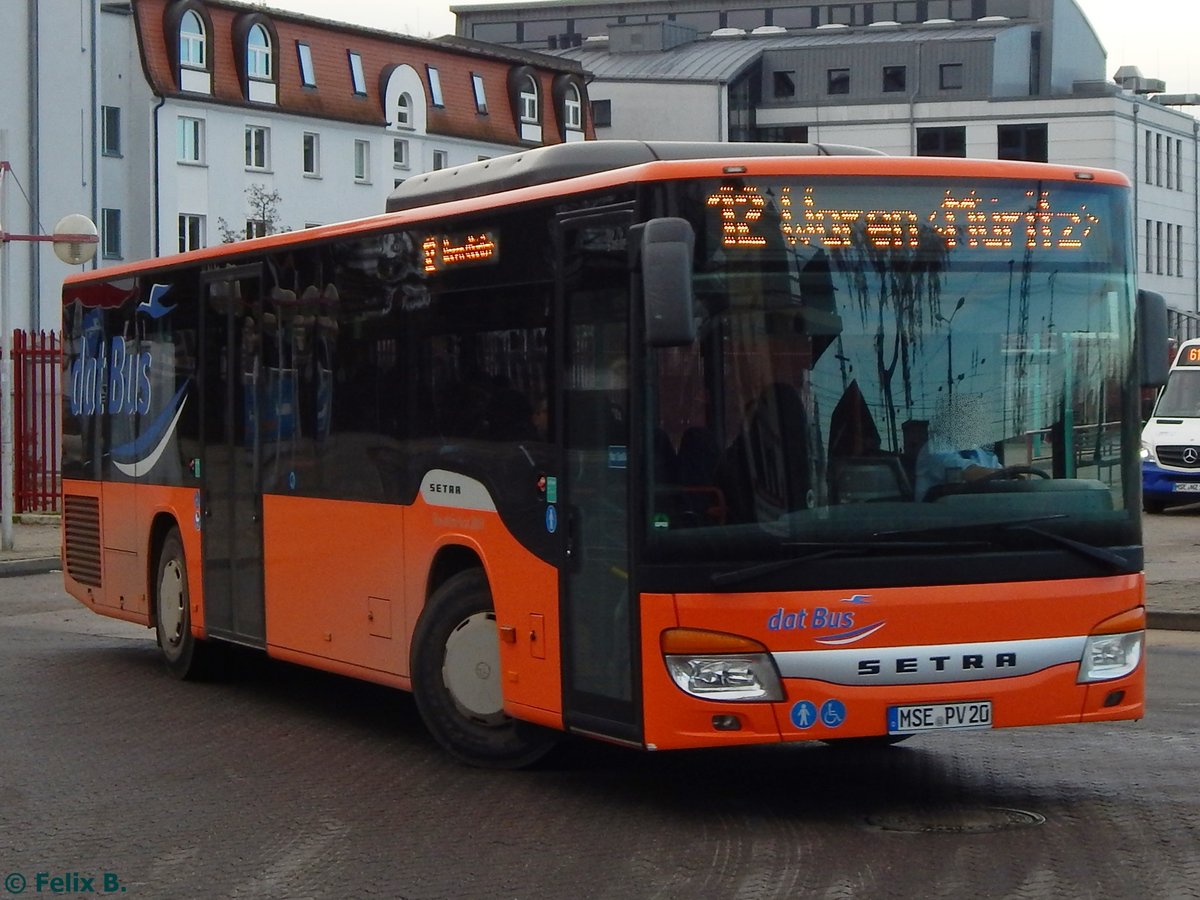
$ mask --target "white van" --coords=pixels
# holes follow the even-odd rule
[[[1200,503],[1200,339],[1193,339],[1183,343],[1171,368],[1167,383],[1157,400],[1153,412],[1142,432],[1142,469],[1143,509],[1149,513],[1161,513],[1167,506],[1188,503]]]

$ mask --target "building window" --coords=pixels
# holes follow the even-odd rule
[[[611,127],[612,123],[612,101],[608,99],[601,100],[592,100],[590,105],[593,125],[596,127]]]
[[[1159,133],[1155,133],[1155,184],[1160,187],[1163,183],[1163,152],[1162,141],[1163,135]]]
[[[430,89],[430,96],[432,104],[437,107],[443,107],[444,103],[440,80],[440,76],[437,68],[432,66],[426,65],[427,77]]]
[[[564,99],[564,109],[565,127],[574,130],[582,130],[583,125],[582,116],[582,100],[577,86],[572,84],[567,87]]]
[[[941,64],[939,67],[939,85],[942,90],[953,90],[962,89],[964,84],[963,66],[960,62],[950,64]]]
[[[246,219],[245,235],[247,239],[259,238],[267,235],[267,224],[265,220],[261,219]]]
[[[795,70],[787,71],[780,70],[773,73],[773,94],[775,98],[787,98],[794,97],[796,93],[795,82]]]
[[[301,78],[301,84],[305,87],[316,87],[315,72],[312,56],[311,48],[307,43],[296,42]]]
[[[205,160],[204,120],[192,117],[180,116],[177,120],[177,160],[182,163],[203,164]]]
[[[205,220],[203,216],[191,214],[179,214],[178,219],[178,251],[181,253],[199,249],[204,246],[204,232]]]
[[[831,95],[844,95],[850,93],[850,70],[845,68],[827,69],[827,93]]]
[[[882,72],[882,92],[902,92],[906,90],[906,66],[884,66]]]
[[[121,156],[121,127],[120,107],[102,106],[101,111],[101,151],[103,155],[117,157]]]
[[[120,209],[103,208],[101,218],[101,246],[103,259],[119,259],[122,255],[121,226],[121,213]]]
[[[404,139],[396,138],[393,141],[393,160],[394,168],[405,169],[409,168],[409,148],[408,141]]]
[[[756,130],[755,139],[762,142],[803,143],[809,143],[809,131],[808,126],[782,126],[780,127],[761,127]]]
[[[917,155],[933,157],[966,157],[965,134],[965,126],[950,126],[952,127],[917,128]]]
[[[962,89],[963,85],[963,65],[959,63],[943,64],[939,66],[939,87],[944,90],[955,90]]]
[[[432,169],[437,170],[448,168],[448,152],[444,150],[435,150],[433,152],[433,160]]]
[[[318,133],[306,132],[303,135],[303,174],[310,177],[319,177],[320,171],[320,137]]]
[[[247,75],[251,78],[262,80],[271,80],[273,76],[271,62],[271,48],[270,39],[265,28],[261,25],[257,24],[250,29],[247,39],[246,59]]]
[[[245,167],[248,169],[265,170],[269,168],[270,160],[270,129],[262,126],[245,126]]]
[[[354,140],[354,178],[357,183],[370,183],[370,142],[365,140]]]
[[[1175,273],[1174,266],[1174,225],[1170,223],[1166,223],[1166,247],[1165,251],[1166,261],[1166,274],[1173,277]]]
[[[1145,272],[1151,274],[1153,270],[1152,262],[1153,256],[1152,220],[1147,219],[1145,222]]]
[[[1146,184],[1152,184],[1152,175],[1153,171],[1152,152],[1153,145],[1152,140],[1152,131],[1146,130],[1144,134],[1144,180]]]
[[[403,128],[412,128],[412,117],[413,113],[411,96],[406,93],[402,93],[398,98],[396,108],[396,126]]]
[[[179,60],[181,65],[189,68],[206,69],[206,37],[203,23],[199,15],[193,11],[189,10],[181,17],[179,32]]]
[[[1166,188],[1170,190],[1174,190],[1174,172],[1175,168],[1174,161],[1174,147],[1175,143],[1174,139],[1168,136],[1166,139],[1166,184]]]
[[[359,53],[349,52],[348,56],[352,82],[353,93],[357,95],[366,95],[366,84],[361,55]]]
[[[522,122],[535,123],[539,121],[537,85],[532,76],[525,76],[521,82],[518,95],[520,118]]]
[[[1181,225],[1176,227],[1175,231],[1176,247],[1176,261],[1177,259],[1176,273],[1177,277],[1183,277],[1184,273],[1183,260],[1183,237],[1182,239],[1183,226]]]
[[[1048,162],[1048,141],[1046,124],[1029,124],[1027,125],[1002,125],[997,127],[998,147],[998,158],[1006,160],[1020,160],[1038,162]]]
[[[483,77],[478,74],[472,74],[471,77],[473,92],[476,106],[478,114],[487,114],[488,110]]]
[[[592,123],[595,127],[602,128],[607,128],[612,126],[612,100],[592,100]]]
[[[1182,138],[1176,141],[1176,154],[1175,158],[1176,172],[1175,184],[1178,191],[1183,191],[1183,169],[1182,165],[1183,143]]]

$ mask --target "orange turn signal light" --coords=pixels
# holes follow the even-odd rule
[[[767,647],[756,640],[739,635],[694,628],[672,628],[662,632],[661,643],[663,655],[680,655],[695,656],[767,653]]]
[[[1120,634],[1146,630],[1146,616],[1144,607],[1137,607],[1105,620],[1101,622],[1090,631],[1090,635]]]

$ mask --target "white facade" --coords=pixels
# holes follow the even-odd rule
[[[94,0],[40,3],[35,0],[7,0],[0,4],[0,80],[0,159],[10,163],[12,171],[4,176],[0,227],[9,234],[48,234],[63,216],[79,212],[97,220],[98,176],[96,156],[91,152],[96,140],[91,49],[99,17]],[[55,256],[50,243],[11,241],[0,250],[7,265],[7,278],[3,288],[3,344],[13,329],[59,329],[59,285],[70,269]]]

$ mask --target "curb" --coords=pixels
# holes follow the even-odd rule
[[[54,556],[52,557],[42,557],[4,561],[0,561],[0,578],[44,574],[61,570],[62,564],[60,557]]]
[[[1200,631],[1200,613],[1182,612],[1159,612],[1147,611],[1147,628],[1151,630],[1194,631]]]

